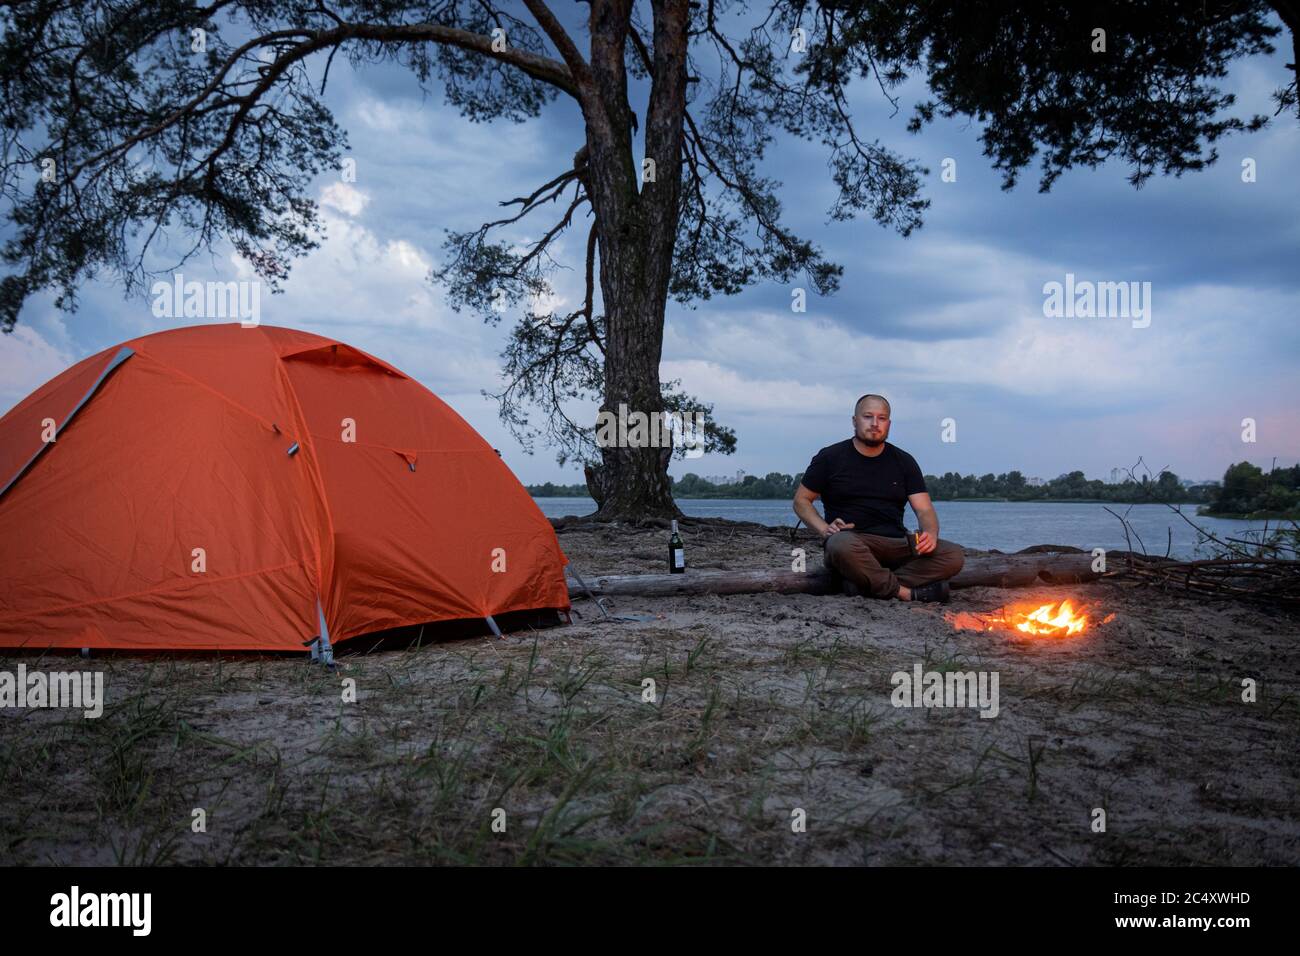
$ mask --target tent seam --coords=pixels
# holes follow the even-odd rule
[[[270,343],[269,338],[263,329],[264,340],[272,350],[276,359],[276,366],[289,396],[294,404],[313,463],[313,484],[316,489],[328,523],[328,546],[331,552],[331,569],[335,565],[337,556],[335,552],[335,523],[329,500],[323,485],[323,474],[321,470],[321,460],[315,448],[300,398],[283,359]],[[317,577],[317,595],[319,600],[324,599],[323,563],[322,556],[318,556]]]
[[[395,452],[399,454],[406,452],[415,452],[431,454],[458,454],[495,455],[490,449],[458,449],[436,448],[402,448],[376,443],[356,441],[348,441],[327,435],[319,435],[309,432],[312,438],[317,438],[339,444],[348,444],[360,447],[373,448]]]
[[[151,361],[160,368],[165,370],[208,392],[236,408],[255,420],[273,428],[277,427],[277,423],[255,412],[200,380],[177,368],[145,352],[136,351],[136,354],[142,356]]]

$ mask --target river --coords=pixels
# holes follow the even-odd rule
[[[1061,544],[1084,548],[1126,549],[1124,533],[1120,521],[1105,510],[1107,506],[1126,517],[1137,537],[1132,542],[1134,550],[1163,554],[1167,548],[1174,557],[1193,557],[1199,540],[1195,529],[1166,505],[1150,504],[1127,505],[1091,503],[938,501],[936,505],[941,525],[941,536],[969,548],[1012,552],[1035,544]],[[691,517],[719,517],[778,526],[793,525],[797,519],[788,500],[678,499],[678,506]],[[1239,537],[1242,530],[1263,528],[1265,522],[1197,517],[1194,505],[1182,505],[1183,515],[1217,537]],[[596,507],[591,499],[550,497],[534,499],[547,517],[591,513]],[[908,508],[904,523],[915,528],[915,517]]]

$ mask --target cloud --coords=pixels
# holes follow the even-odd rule
[[[823,415],[837,401],[835,389],[819,383],[805,383],[794,377],[774,378],[760,378],[747,375],[742,371],[710,361],[691,359],[665,361],[660,369],[663,380],[681,379],[683,390],[727,410],[730,416],[780,416]]]
[[[331,208],[352,217],[356,217],[360,215],[370,201],[369,195],[343,182],[329,183],[322,191],[320,201],[321,205],[327,208]]]
[[[0,409],[6,410],[19,402],[29,394],[76,362],[80,358],[66,347],[51,341],[32,323],[16,325],[12,333],[0,336]]]

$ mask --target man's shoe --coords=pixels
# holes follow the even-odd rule
[[[951,598],[950,586],[946,580],[915,587],[911,589],[911,600],[926,602],[949,603]]]

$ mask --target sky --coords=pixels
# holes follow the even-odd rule
[[[1006,472],[1049,478],[1075,469],[1097,479],[1138,462],[1192,479],[1218,479],[1232,461],[1295,464],[1300,456],[1300,266],[1300,123],[1279,116],[1262,132],[1221,141],[1217,165],[1176,179],[1156,176],[1134,191],[1123,163],[1065,173],[1048,194],[1039,194],[1033,166],[1010,193],[981,151],[978,122],[938,120],[916,136],[904,128],[922,87],[902,86],[897,114],[876,88],[859,88],[852,103],[859,128],[927,168],[925,226],[906,239],[868,220],[831,224],[826,213],[834,195],[821,146],[779,141],[762,170],[783,183],[786,222],[845,268],[839,292],[824,299],[808,288],[806,313],[791,311],[792,289],[808,283],[761,283],[734,297],[668,308],[661,375],[714,406],[714,418],[737,432],[737,453],[673,461],[672,474],[799,473],[822,446],[849,437],[852,402],[866,391],[887,395],[893,406],[892,442],[914,454],[926,474]],[[524,482],[581,483],[576,466],[560,467],[544,445],[528,456],[497,418],[496,403],[479,392],[498,389],[508,320],[495,328],[451,309],[427,275],[441,261],[444,230],[472,228],[499,214],[498,201],[526,194],[567,167],[583,136],[577,108],[561,99],[529,123],[472,124],[395,64],[354,70],[336,61],[325,100],[349,135],[356,182],[325,173],[313,184],[327,230],[321,248],[296,263],[283,295],[261,298],[262,323],[297,327],[350,342],[418,378],[479,430]],[[29,301],[13,334],[0,337],[0,409],[6,409],[75,361],[121,341],[186,322],[153,316],[148,296],[128,299],[106,278],[85,286],[77,313],[61,313],[47,294]],[[1044,283],[1065,281],[1068,272],[1081,281],[1150,283],[1150,324],[1120,318],[1045,316]],[[1271,92],[1283,83],[1285,55],[1238,61],[1222,87],[1238,96],[1237,114],[1272,113]],[[182,267],[186,280],[247,278],[252,274],[227,246]],[[565,236],[554,255],[571,268],[556,283],[560,303],[579,299],[584,229]],[[941,181],[944,159],[955,160],[956,182]],[[1242,182],[1242,160],[1255,162],[1256,182]],[[1254,419],[1254,442],[1243,441],[1243,419]]]

